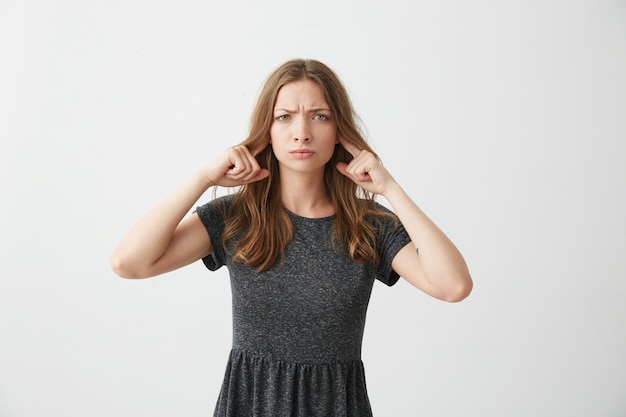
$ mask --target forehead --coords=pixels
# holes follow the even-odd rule
[[[278,93],[275,108],[288,105],[295,106],[305,105],[306,106],[321,106],[328,107],[326,98],[322,88],[318,83],[308,79],[301,79],[303,80],[294,81],[286,84],[281,87]]]

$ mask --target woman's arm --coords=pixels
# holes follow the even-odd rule
[[[132,227],[119,244],[111,256],[111,265],[114,272],[124,278],[147,278],[165,273],[191,263],[213,252],[208,234],[196,213],[183,221],[184,217],[201,196],[211,185],[202,171],[198,171],[177,190],[145,215],[141,220]]]
[[[214,161],[198,171],[177,190],[145,215],[138,223],[134,225],[122,240],[111,256],[111,265],[114,272],[123,278],[146,278],[162,274],[189,264],[211,253],[212,247],[208,234],[197,214],[184,218],[193,206],[207,189],[215,185],[230,187],[244,184],[266,178],[269,174],[267,170],[261,169],[252,153],[244,145],[229,149]]]
[[[370,192],[382,195],[387,199],[407,231],[412,241],[397,254],[392,262],[393,269],[401,276],[413,285],[433,297],[450,302],[458,302],[467,297],[472,289],[473,283],[463,256],[450,240],[422,211],[406,193],[372,153],[360,150],[340,137],[341,144],[355,157],[349,164],[341,163],[337,166],[340,172],[352,179],[357,184]]]
[[[388,188],[384,195],[389,202],[410,236],[413,243],[404,247],[395,257],[392,263],[393,269],[401,276],[413,285],[428,294],[439,299],[451,302],[461,301],[469,295],[473,287],[473,283],[464,258],[456,247],[450,240],[421,210],[396,182],[395,185]]]

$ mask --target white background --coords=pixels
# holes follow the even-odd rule
[[[155,279],[132,281],[116,278],[107,264],[113,248],[134,222],[216,153],[241,141],[247,132],[250,112],[265,77],[280,63],[294,57],[316,58],[330,65],[344,81],[367,128],[370,141],[389,170],[464,253],[475,281],[475,291],[462,303],[450,304],[432,299],[401,281],[396,287],[375,286],[366,327],[363,356],[373,410],[376,416],[585,417],[622,417],[626,415],[626,277],[624,265],[626,235],[626,3],[617,0],[421,1],[331,1],[305,2],[198,0],[168,1],[72,1],[0,0],[0,257],[0,417],[211,416],[230,349],[230,297],[227,270],[210,273],[199,263]]]

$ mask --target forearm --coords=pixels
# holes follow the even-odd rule
[[[444,233],[416,204],[399,185],[395,184],[385,192],[384,196],[389,202],[408,233],[413,243],[419,252],[419,258],[428,280],[434,287],[449,288],[462,288],[471,289],[472,283],[466,263],[461,253],[453,243]]]
[[[135,271],[143,270],[156,262],[166,251],[178,225],[206,190],[212,185],[202,171],[198,171],[187,180],[182,186],[146,214],[140,221],[136,223],[124,237],[114,252],[111,258],[112,267],[119,275],[135,275]]]

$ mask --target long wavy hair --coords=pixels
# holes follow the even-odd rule
[[[232,204],[225,217],[225,229],[222,237],[225,247],[232,247],[227,244],[232,238],[235,242],[233,260],[256,268],[258,272],[268,270],[283,256],[284,250],[293,237],[294,231],[293,225],[282,205],[280,195],[279,165],[271,146],[267,146],[256,157],[261,167],[266,168],[271,172],[268,178],[242,186],[235,194]],[[293,59],[284,63],[272,72],[264,84],[251,117],[249,136],[241,144],[251,149],[261,147],[268,143],[273,117],[273,112],[279,89],[288,83],[304,79],[312,80],[321,86],[336,122],[338,134],[357,147],[374,153],[364,138],[355,112],[345,87],[337,75],[326,65],[316,60],[308,59]],[[376,209],[374,202],[375,196],[358,186],[335,168],[338,162],[349,162],[354,157],[337,143],[333,156],[325,167],[324,180],[328,195],[334,206],[335,211],[334,238],[346,247],[353,261],[376,265],[380,262],[376,247],[376,237],[380,222],[376,219],[393,216]]]

